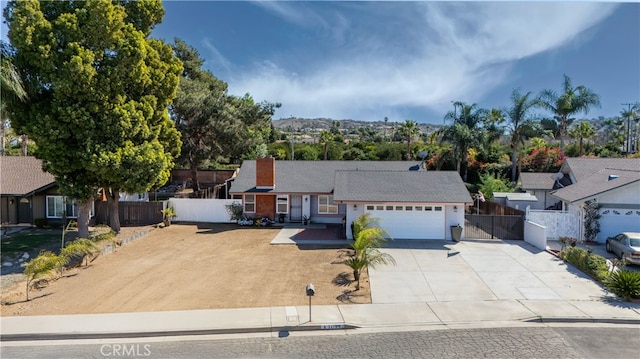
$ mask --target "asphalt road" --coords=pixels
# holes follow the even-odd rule
[[[284,334],[279,337],[259,337],[235,339],[211,339],[207,340],[118,342],[111,340],[98,343],[84,344],[80,343],[47,345],[35,342],[22,346],[2,345],[0,354],[3,359],[14,358],[230,358],[535,358],[637,358],[640,345],[640,327],[618,326],[599,327],[598,326],[557,328],[545,327],[491,328],[374,333],[359,333],[351,335],[307,335],[301,336]]]

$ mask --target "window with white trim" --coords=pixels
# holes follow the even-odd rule
[[[46,196],[46,218],[63,218],[65,210],[66,208],[66,218],[77,218],[78,211],[78,207],[75,201],[67,198],[63,196]],[[95,213],[95,204],[92,200],[90,210],[90,216],[93,217]]]
[[[338,212],[338,205],[334,203],[333,198],[333,196],[329,195],[321,195],[319,196],[318,197],[318,213],[321,214],[337,214]]]
[[[255,211],[255,195],[244,195],[244,212],[250,213],[254,213]]]
[[[276,198],[276,213],[280,214],[281,213],[285,214],[288,213],[289,204],[288,195],[278,195]]]

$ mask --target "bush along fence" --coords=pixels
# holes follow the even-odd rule
[[[587,249],[569,246],[561,250],[558,255],[563,260],[573,265],[599,282],[616,295],[628,301],[636,301],[640,300],[640,272],[636,272],[618,268],[619,265],[625,263],[614,263],[610,266],[605,258],[599,255],[592,253]]]

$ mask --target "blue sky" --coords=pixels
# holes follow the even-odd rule
[[[574,85],[586,85],[601,96],[602,107],[592,109],[586,117],[619,115],[623,103],[640,101],[640,3],[550,2],[316,2],[164,1],[166,12],[163,23],[154,28],[152,36],[171,41],[177,36],[196,48],[206,61],[205,67],[229,85],[230,93],[238,95],[249,93],[256,99],[283,103],[273,118],[294,117],[367,120],[381,120],[386,116],[392,121],[414,120],[420,122],[442,123],[444,114],[452,108],[451,101],[464,101],[488,108],[508,106],[510,93],[515,88],[536,93],[546,88],[560,91],[564,74],[570,76]]]

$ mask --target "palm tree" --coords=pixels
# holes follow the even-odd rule
[[[410,160],[412,159],[411,142],[412,138],[420,132],[420,129],[416,121],[411,120],[407,120],[400,125],[400,132],[406,137],[407,141],[407,159]]]
[[[454,123],[444,129],[443,135],[443,139],[450,142],[454,145],[454,157],[456,160],[456,167],[462,177],[463,181],[467,182],[468,152],[468,148],[478,143],[481,133],[480,128],[486,116],[487,111],[478,107],[476,103],[469,105],[463,102],[453,102],[454,110],[447,113],[443,119],[450,120]]]
[[[591,90],[582,85],[573,88],[570,77],[564,75],[563,92],[559,94],[552,90],[543,90],[536,102],[537,105],[546,109],[554,113],[554,117],[558,123],[559,127],[560,147],[561,151],[564,151],[564,137],[567,133],[567,129],[570,123],[574,120],[571,116],[581,112],[587,114],[591,106],[600,106],[600,99],[598,95]]]
[[[2,94],[3,101],[0,101],[0,139],[1,143],[0,150],[0,155],[4,155],[5,149],[5,129],[8,124],[7,116],[5,106],[7,99],[14,98],[24,102],[28,97],[19,73],[13,63],[13,53],[10,45],[3,41],[0,41],[0,91]],[[26,155],[26,135],[22,135],[23,151],[23,155]]]
[[[385,116],[384,119],[384,138],[383,142],[386,142],[387,140],[387,129],[388,117]]]
[[[569,130],[569,135],[574,138],[579,138],[579,156],[583,156],[583,140],[588,139],[594,136],[595,132],[593,128],[589,123],[585,121],[580,123],[575,127]]]
[[[322,131],[320,135],[320,142],[323,146],[324,160],[328,160],[328,147],[329,143],[333,141],[334,137],[330,132],[326,131]]]
[[[511,157],[511,181],[514,182],[517,180],[517,152],[519,144],[524,143],[524,139],[522,133],[523,129],[529,125],[530,121],[528,118],[528,111],[536,105],[536,100],[528,98],[532,95],[530,91],[523,95],[517,90],[513,90],[511,97],[511,107],[506,111],[509,122],[510,135],[511,137],[510,144],[512,152]]]
[[[354,278],[356,282],[356,290],[360,290],[360,275],[362,271],[370,266],[374,269],[376,265],[383,264],[396,264],[395,260],[390,254],[382,252],[379,249],[390,237],[387,231],[378,226],[379,219],[370,217],[370,213],[365,213],[357,218],[353,223],[353,235],[354,241],[351,245],[355,254],[344,262],[353,270]]]

